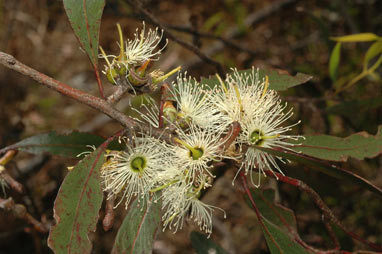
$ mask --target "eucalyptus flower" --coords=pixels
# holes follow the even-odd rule
[[[191,124],[186,131],[179,127],[176,130],[178,137],[174,138],[177,144],[172,146],[171,149],[176,159],[178,167],[189,177],[193,180],[199,174],[206,174],[213,176],[209,170],[211,167],[210,162],[220,160],[227,157],[223,155],[222,156],[220,139],[221,133],[215,131],[211,129],[202,129],[192,124]]]
[[[104,191],[108,193],[108,199],[112,196],[120,197],[120,200],[116,206],[118,206],[124,199],[126,208],[134,196],[140,199],[144,199],[149,195],[149,191],[155,183],[158,174],[166,168],[167,158],[168,154],[162,143],[155,139],[150,137],[138,137],[134,136],[131,138],[125,138],[126,147],[125,151],[112,151],[107,154],[107,160],[102,167],[101,171],[101,175],[103,179],[104,187]]]
[[[238,122],[242,125],[245,120],[256,115],[257,109],[261,107],[263,103],[261,100],[261,96],[267,88],[265,83],[260,81],[258,73],[253,68],[251,74],[240,73],[235,69],[233,69],[233,74],[227,74],[226,78],[224,83],[218,75],[218,77],[221,86],[216,87],[213,92],[209,93],[211,102],[213,102],[214,106],[223,114],[224,122],[219,125],[224,129],[229,124],[233,122]]]
[[[161,48],[159,50],[155,51],[161,40],[163,36],[163,30],[158,31],[158,27],[154,30],[149,29],[146,35],[145,23],[143,21],[143,27],[141,31],[137,28],[134,34],[135,39],[131,40],[127,40],[125,44],[125,54],[126,62],[131,65],[141,64],[149,60],[154,61],[159,59],[158,57],[167,45],[167,39],[165,45]]]
[[[107,55],[104,50],[100,47],[101,54],[99,56],[100,58],[104,58],[106,62],[104,73],[109,81],[113,84],[119,85],[119,77],[129,77],[128,80],[132,89],[134,90],[133,85],[141,85],[146,82],[146,79],[141,79],[146,73],[146,69],[150,61],[154,61],[158,60],[161,53],[167,45],[167,39],[164,46],[156,51],[156,49],[163,37],[163,29],[160,33],[157,27],[155,30],[149,29],[147,33],[144,21],[142,30],[136,29],[134,35],[134,39],[130,40],[124,41],[121,26],[117,24],[118,31],[120,39],[118,45],[120,49],[120,52],[118,56],[114,55]],[[161,80],[167,77],[168,75],[161,76],[158,70],[149,74],[150,77]],[[130,77],[129,74],[130,69],[132,73],[131,73]]]
[[[285,126],[281,125],[293,115],[291,108],[287,113],[283,113],[283,112],[287,105],[282,105],[280,100],[275,97],[271,98],[273,102],[273,106],[267,109],[265,107],[262,112],[250,120],[246,121],[238,138],[238,144],[248,146],[242,162],[242,167],[244,167],[246,173],[251,172],[251,181],[254,186],[259,187],[260,185],[260,174],[266,176],[264,170],[271,170],[275,169],[283,175],[283,173],[275,160],[283,161],[282,157],[274,156],[264,151],[262,151],[257,147],[272,148],[280,148],[286,150],[291,150],[291,146],[295,146],[287,141],[289,140],[296,140],[302,137],[301,136],[295,135],[286,135],[285,133],[292,130],[292,127],[300,123],[300,122]],[[252,173],[256,168],[258,172],[258,180],[256,184],[253,181]]]
[[[264,170],[271,170],[275,169],[283,174],[275,160],[283,161],[281,157],[275,157],[268,153],[257,148],[257,147],[290,149],[293,144],[289,143],[288,140],[297,140],[300,136],[289,135],[284,134],[300,122],[283,127],[282,125],[293,115],[291,108],[286,114],[284,111],[287,105],[283,105],[276,91],[269,89],[269,80],[267,75],[264,80],[259,80],[259,74],[253,67],[251,72],[240,73],[234,68],[232,74],[228,74],[224,83],[218,76],[221,86],[216,88],[215,93],[210,96],[215,105],[222,113],[227,125],[237,120],[241,127],[241,131],[237,139],[236,143],[241,148],[246,145],[247,150],[242,159],[242,164],[240,169],[245,168],[246,175],[250,171],[252,184],[258,187],[260,184],[260,173],[265,174]],[[252,173],[257,170],[259,173],[257,184],[254,183]],[[226,125],[221,123],[220,128],[225,129]]]
[[[176,82],[173,82],[173,89],[170,90],[173,96],[176,101],[177,111],[177,119],[179,124],[187,126],[191,123],[198,126],[202,128],[213,128],[220,120],[221,114],[219,114],[219,110],[213,105],[204,91],[205,90],[204,86],[195,80],[190,77],[187,78],[186,73],[185,75],[179,74],[177,78]]]
[[[210,236],[212,232],[212,213],[215,209],[219,209],[225,213],[221,208],[206,204],[199,199],[202,190],[210,186],[205,182],[200,183],[198,188],[189,186],[184,184],[173,184],[164,190],[162,196],[162,205],[164,212],[162,218],[164,231],[167,227],[175,232],[183,227],[184,221],[187,218],[195,222],[199,227],[199,228]]]

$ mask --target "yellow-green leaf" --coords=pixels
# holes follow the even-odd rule
[[[376,56],[380,54],[382,54],[382,40],[375,42],[374,42],[369,48],[366,53],[364,60],[364,70],[366,70],[368,66],[369,61],[375,57]]]
[[[341,42],[337,42],[331,54],[329,64],[329,73],[330,77],[334,82],[337,78],[338,71],[338,67],[340,60],[340,56]]]
[[[338,42],[357,42],[374,41],[379,39],[381,38],[372,33],[359,33],[361,34],[356,34],[343,36],[337,37],[333,37],[329,38],[331,39]]]

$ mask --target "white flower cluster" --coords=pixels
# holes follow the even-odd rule
[[[268,79],[260,80],[258,72],[253,69],[250,73],[240,73],[234,69],[232,74],[228,74],[223,82],[218,76],[220,84],[211,89],[191,78],[180,74],[172,85],[170,97],[159,110],[154,100],[149,106],[145,105],[142,111],[138,111],[140,119],[156,129],[162,127],[160,122],[176,132],[168,143],[148,133],[138,132],[122,139],[126,147],[124,151],[110,151],[106,154],[107,159],[101,170],[104,188],[109,197],[117,197],[117,205],[124,201],[126,209],[133,198],[146,203],[153,195],[155,201],[161,200],[163,213],[162,218],[164,229],[169,228],[175,232],[182,227],[186,218],[193,221],[209,235],[212,231],[212,212],[216,207],[203,203],[200,198],[204,191],[212,185],[214,174],[214,163],[226,159],[236,160],[241,164],[240,169],[250,174],[253,185],[259,187],[261,174],[265,175],[265,170],[275,169],[282,174],[276,160],[281,158],[275,157],[259,149],[260,147],[290,149],[291,144],[286,141],[300,137],[284,134],[295,125],[283,126],[281,125],[292,116],[292,111],[283,112],[285,108],[276,92],[270,89]],[[157,35],[157,31],[150,30],[145,37],[144,27],[141,33],[136,32],[136,38],[125,45],[121,42],[121,56],[114,56],[106,71],[111,68],[129,68],[141,65],[136,71],[141,69],[145,62],[154,59],[161,51],[154,51],[161,37]],[[240,132],[234,133],[229,128],[234,123],[239,124],[241,128]],[[256,172],[257,182],[252,181]],[[226,140],[231,140],[230,144],[226,144]],[[106,59],[110,56],[103,55]]]

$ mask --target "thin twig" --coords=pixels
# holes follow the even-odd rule
[[[201,32],[189,27],[183,26],[178,26],[169,24],[165,24],[164,26],[169,29],[185,33],[188,33],[197,36],[204,37],[210,39],[214,39],[218,40],[222,42],[227,46],[231,47],[237,50],[249,53],[249,54],[254,55],[258,54],[258,53],[251,49],[244,47],[238,43],[235,42],[231,40],[224,38],[221,36],[216,35],[204,32]]]
[[[0,174],[0,178],[4,179],[7,184],[13,189],[19,193],[22,194],[24,190],[24,188],[22,184],[15,180],[12,176],[5,172],[1,169],[2,167],[6,168],[4,166],[0,165]]]
[[[162,29],[167,37],[169,38],[180,45],[189,50],[199,57],[199,58],[207,63],[215,66],[217,70],[218,73],[223,76],[225,72],[222,65],[208,56],[193,45],[178,38],[172,33],[156,18],[149,12],[144,8],[142,7],[142,3],[139,2],[139,1],[129,0],[128,1],[133,8],[137,8],[146,18],[149,22]]]
[[[280,0],[270,4],[246,17],[244,21],[244,25],[248,27],[252,26],[255,24],[260,22],[266,18],[270,16],[284,7],[290,4],[297,2],[297,0]],[[217,41],[210,47],[204,51],[206,55],[210,56],[215,54],[224,49],[225,44],[221,41]],[[239,28],[235,26],[227,31],[223,36],[228,40],[238,36],[241,32]],[[183,66],[184,69],[189,69],[200,63],[200,59],[193,57],[195,58],[191,59],[185,64]]]
[[[43,233],[47,233],[48,231],[47,227],[42,223],[37,220],[31,215],[27,212],[25,206],[20,204],[15,204],[12,198],[4,199],[0,199],[0,209],[2,209],[6,211],[6,212],[10,212],[17,218],[19,218],[25,220],[25,221],[33,226],[36,231]]]
[[[17,181],[10,175],[6,172],[4,171],[6,170],[5,165],[11,161],[17,153],[17,150],[8,150],[0,159],[0,178],[1,178],[13,189],[19,193],[23,193],[23,185]]]
[[[328,219],[343,230],[347,234],[353,238],[375,250],[382,251],[382,246],[370,242],[362,238],[356,234],[348,230],[336,217],[329,207],[325,203],[321,198],[317,192],[316,192],[306,184],[300,180],[285,176],[273,171],[269,170],[265,170],[266,175],[276,178],[277,177],[279,181],[292,185],[296,187],[310,195],[316,205],[323,213]]]
[[[340,245],[339,241],[336,236],[331,225],[330,224],[328,220],[325,216],[326,215],[322,215],[322,220],[329,235],[334,245],[335,249],[336,249],[340,250]]]
[[[15,59],[14,57],[3,52],[0,52],[0,63],[6,67],[14,70],[20,73],[33,79],[39,83],[60,93],[79,102],[89,106],[107,115],[113,119],[119,122],[122,126],[127,127],[136,127],[137,125],[135,121],[121,112],[115,109],[104,100],[70,86],[54,79],[27,66]]]
[[[107,97],[107,102],[110,104],[114,104],[120,101],[121,99],[125,94],[128,90],[128,86],[122,85],[121,85],[117,87],[117,88],[114,92],[114,93]]]
[[[1,64],[8,68],[16,71],[35,80],[39,83],[77,101],[93,108],[100,112],[101,112],[120,123],[123,127],[136,129],[142,131],[149,131],[153,136],[160,137],[167,142],[171,142],[171,138],[168,133],[164,130],[152,128],[138,123],[134,120],[116,109],[105,100],[99,98],[54,79],[27,66],[17,60],[12,56],[3,52],[0,52],[0,64]],[[0,154],[9,150],[10,149],[1,149]]]

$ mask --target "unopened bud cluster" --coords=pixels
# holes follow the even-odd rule
[[[100,57],[105,59],[106,63],[105,68],[103,72],[110,83],[119,86],[128,86],[133,93],[143,88],[143,86],[149,86],[147,91],[155,90],[157,84],[179,70],[179,67],[175,69],[167,74],[163,75],[163,72],[156,70],[149,72],[148,67],[151,61],[155,61],[159,59],[159,56],[167,44],[167,39],[165,44],[161,49],[157,50],[156,49],[163,37],[163,31],[159,32],[157,27],[156,31],[150,29],[146,34],[145,23],[143,23],[143,27],[141,31],[137,29],[134,35],[135,36],[134,40],[130,40],[124,41],[122,30],[118,23],[117,26],[120,39],[119,44],[120,51],[118,55],[107,55],[101,46],[100,49],[101,52]]]
[[[285,108],[276,92],[270,89],[268,77],[260,81],[258,72],[254,69],[248,73],[241,73],[234,69],[223,81],[218,75],[220,85],[210,88],[185,75],[179,74],[175,82],[173,82],[168,100],[159,108],[154,100],[150,105],[144,105],[144,109],[136,111],[140,114],[138,121],[144,122],[152,127],[175,130],[170,142],[165,142],[159,137],[154,137],[150,132],[134,131],[130,136],[119,139],[127,146],[124,151],[110,151],[106,154],[107,159],[101,171],[105,190],[109,197],[117,197],[118,203],[124,202],[127,208],[132,199],[136,198],[141,202],[148,202],[148,200],[161,201],[163,213],[162,218],[164,229],[169,228],[175,232],[182,227],[186,218],[193,221],[209,235],[212,231],[212,213],[215,208],[221,209],[204,203],[200,199],[203,192],[212,186],[214,175],[214,163],[224,160],[235,160],[242,166],[238,169],[250,174],[253,185],[259,186],[261,176],[265,170],[275,169],[282,174],[276,160],[281,158],[275,157],[257,148],[261,147],[290,149],[291,144],[287,140],[300,138],[284,134],[296,124],[282,127],[282,124],[292,116],[291,110],[284,113]],[[118,85],[121,75],[135,89],[145,77],[147,62],[157,59],[162,49],[154,51],[162,36],[158,34],[158,30],[150,30],[146,36],[144,27],[141,33],[136,33],[134,41],[120,42],[120,56],[107,56],[104,52],[102,55],[107,61],[105,73],[111,82]],[[241,128],[239,133],[233,134],[230,127],[237,122]],[[235,135],[234,140],[227,148],[225,142],[231,135]],[[254,178],[258,179],[255,184]]]

